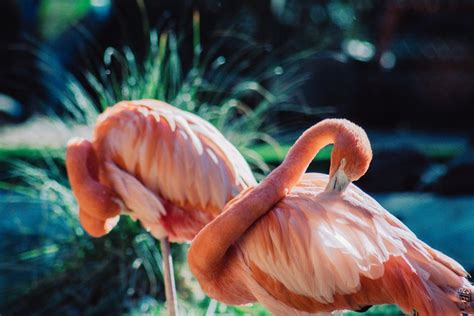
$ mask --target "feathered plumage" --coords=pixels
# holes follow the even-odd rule
[[[105,220],[118,215],[120,211],[137,219],[157,238],[167,236],[173,241],[190,240],[208,222],[220,213],[226,202],[235,196],[242,190],[256,183],[250,169],[242,156],[223,136],[214,126],[199,117],[171,106],[163,102],[153,100],[123,101],[108,109],[98,117],[90,147],[87,141],[75,139],[68,144],[67,167],[73,190],[81,207],[80,212],[84,228],[94,235],[104,235],[118,220],[110,221],[106,230],[96,229],[104,226]],[[114,195],[115,204],[111,204],[114,211],[109,214],[104,214],[106,208],[88,208],[87,204],[98,197],[95,194],[100,185]],[[97,188],[82,194],[94,181]]]

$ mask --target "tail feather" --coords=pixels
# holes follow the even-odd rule
[[[426,249],[430,254],[434,258],[439,262],[450,269],[457,274],[464,277],[468,276],[468,274],[464,268],[457,262],[451,258],[437,250],[434,249],[426,245]]]
[[[462,310],[460,306],[458,297],[453,290],[446,286],[446,282],[436,283],[432,280],[442,281],[443,277],[439,275],[433,278],[427,273],[428,269],[428,261],[423,265],[415,260],[402,256],[398,257],[392,257],[385,265],[385,273],[382,279],[381,287],[387,289],[391,302],[397,304],[405,312],[409,314],[414,310],[420,315],[460,315]],[[458,277],[458,285],[462,286],[462,278]],[[432,270],[439,274],[441,270]]]
[[[461,315],[462,312],[474,313],[474,306],[472,303],[472,297],[474,292],[474,288],[466,278],[467,272],[455,261],[442,253],[427,246],[417,251],[411,249],[406,253],[404,258],[405,264],[412,268],[414,273],[406,282],[412,282],[408,284],[410,289],[409,297],[412,298],[411,307],[414,307],[420,315]]]

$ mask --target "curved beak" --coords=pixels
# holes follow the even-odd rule
[[[344,171],[345,161],[345,159],[342,159],[339,167],[336,171],[330,178],[325,190],[327,192],[343,192],[351,182],[349,178],[347,176]]]

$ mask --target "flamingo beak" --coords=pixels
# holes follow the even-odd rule
[[[342,159],[340,163],[339,167],[336,171],[330,178],[325,190],[327,192],[343,192],[351,182],[347,175],[346,175],[344,171],[344,167],[346,163],[345,159]]]
[[[116,226],[120,219],[120,215],[117,215],[117,216],[110,218],[106,219],[105,222],[104,226],[104,230],[108,233]]]

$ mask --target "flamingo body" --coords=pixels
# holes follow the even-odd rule
[[[109,108],[98,118],[91,143],[81,139],[72,140],[68,146],[67,167],[73,191],[79,201],[81,225],[93,236],[103,236],[117,223],[120,212],[139,220],[156,238],[168,237],[172,241],[180,241],[191,240],[198,231],[222,210],[226,202],[248,186],[255,184],[255,180],[247,164],[241,155],[222,135],[215,127],[197,116],[156,100],[123,101]],[[112,191],[104,198],[109,204],[96,205],[101,198],[96,195],[99,190]]]
[[[346,174],[352,174],[349,178],[359,178],[366,170],[371,157],[370,146],[364,132],[348,121],[340,120],[328,120],[314,126],[299,139],[281,166],[275,170],[259,185],[246,190],[228,204],[221,215],[203,229],[192,242],[188,258],[191,269],[208,295],[229,304],[242,304],[258,301],[276,315],[298,315],[329,314],[349,310],[360,310],[367,306],[379,304],[396,304],[409,314],[414,309],[421,315],[460,315],[463,310],[472,312],[473,306],[469,298],[474,289],[466,279],[467,273],[457,262],[419,240],[407,227],[369,196],[352,184],[344,185]],[[304,173],[310,157],[328,142],[334,142],[330,176],[316,173]],[[220,240],[212,240],[210,235],[219,232]],[[352,152],[345,146],[341,148],[341,143],[354,145]],[[299,156],[304,162],[293,160]]]
[[[423,243],[404,225],[369,196],[353,185],[349,186],[344,195],[324,191],[329,176],[320,174],[305,174],[299,183],[269,212],[253,225],[235,246],[241,254],[236,255],[250,273],[244,273],[244,282],[257,299],[275,313],[282,315],[293,315],[297,313],[331,312],[337,310],[357,310],[369,305],[392,303],[398,305],[408,313],[414,306],[421,315],[459,315],[459,310],[456,289],[469,286],[465,278],[468,274],[458,263]]]

